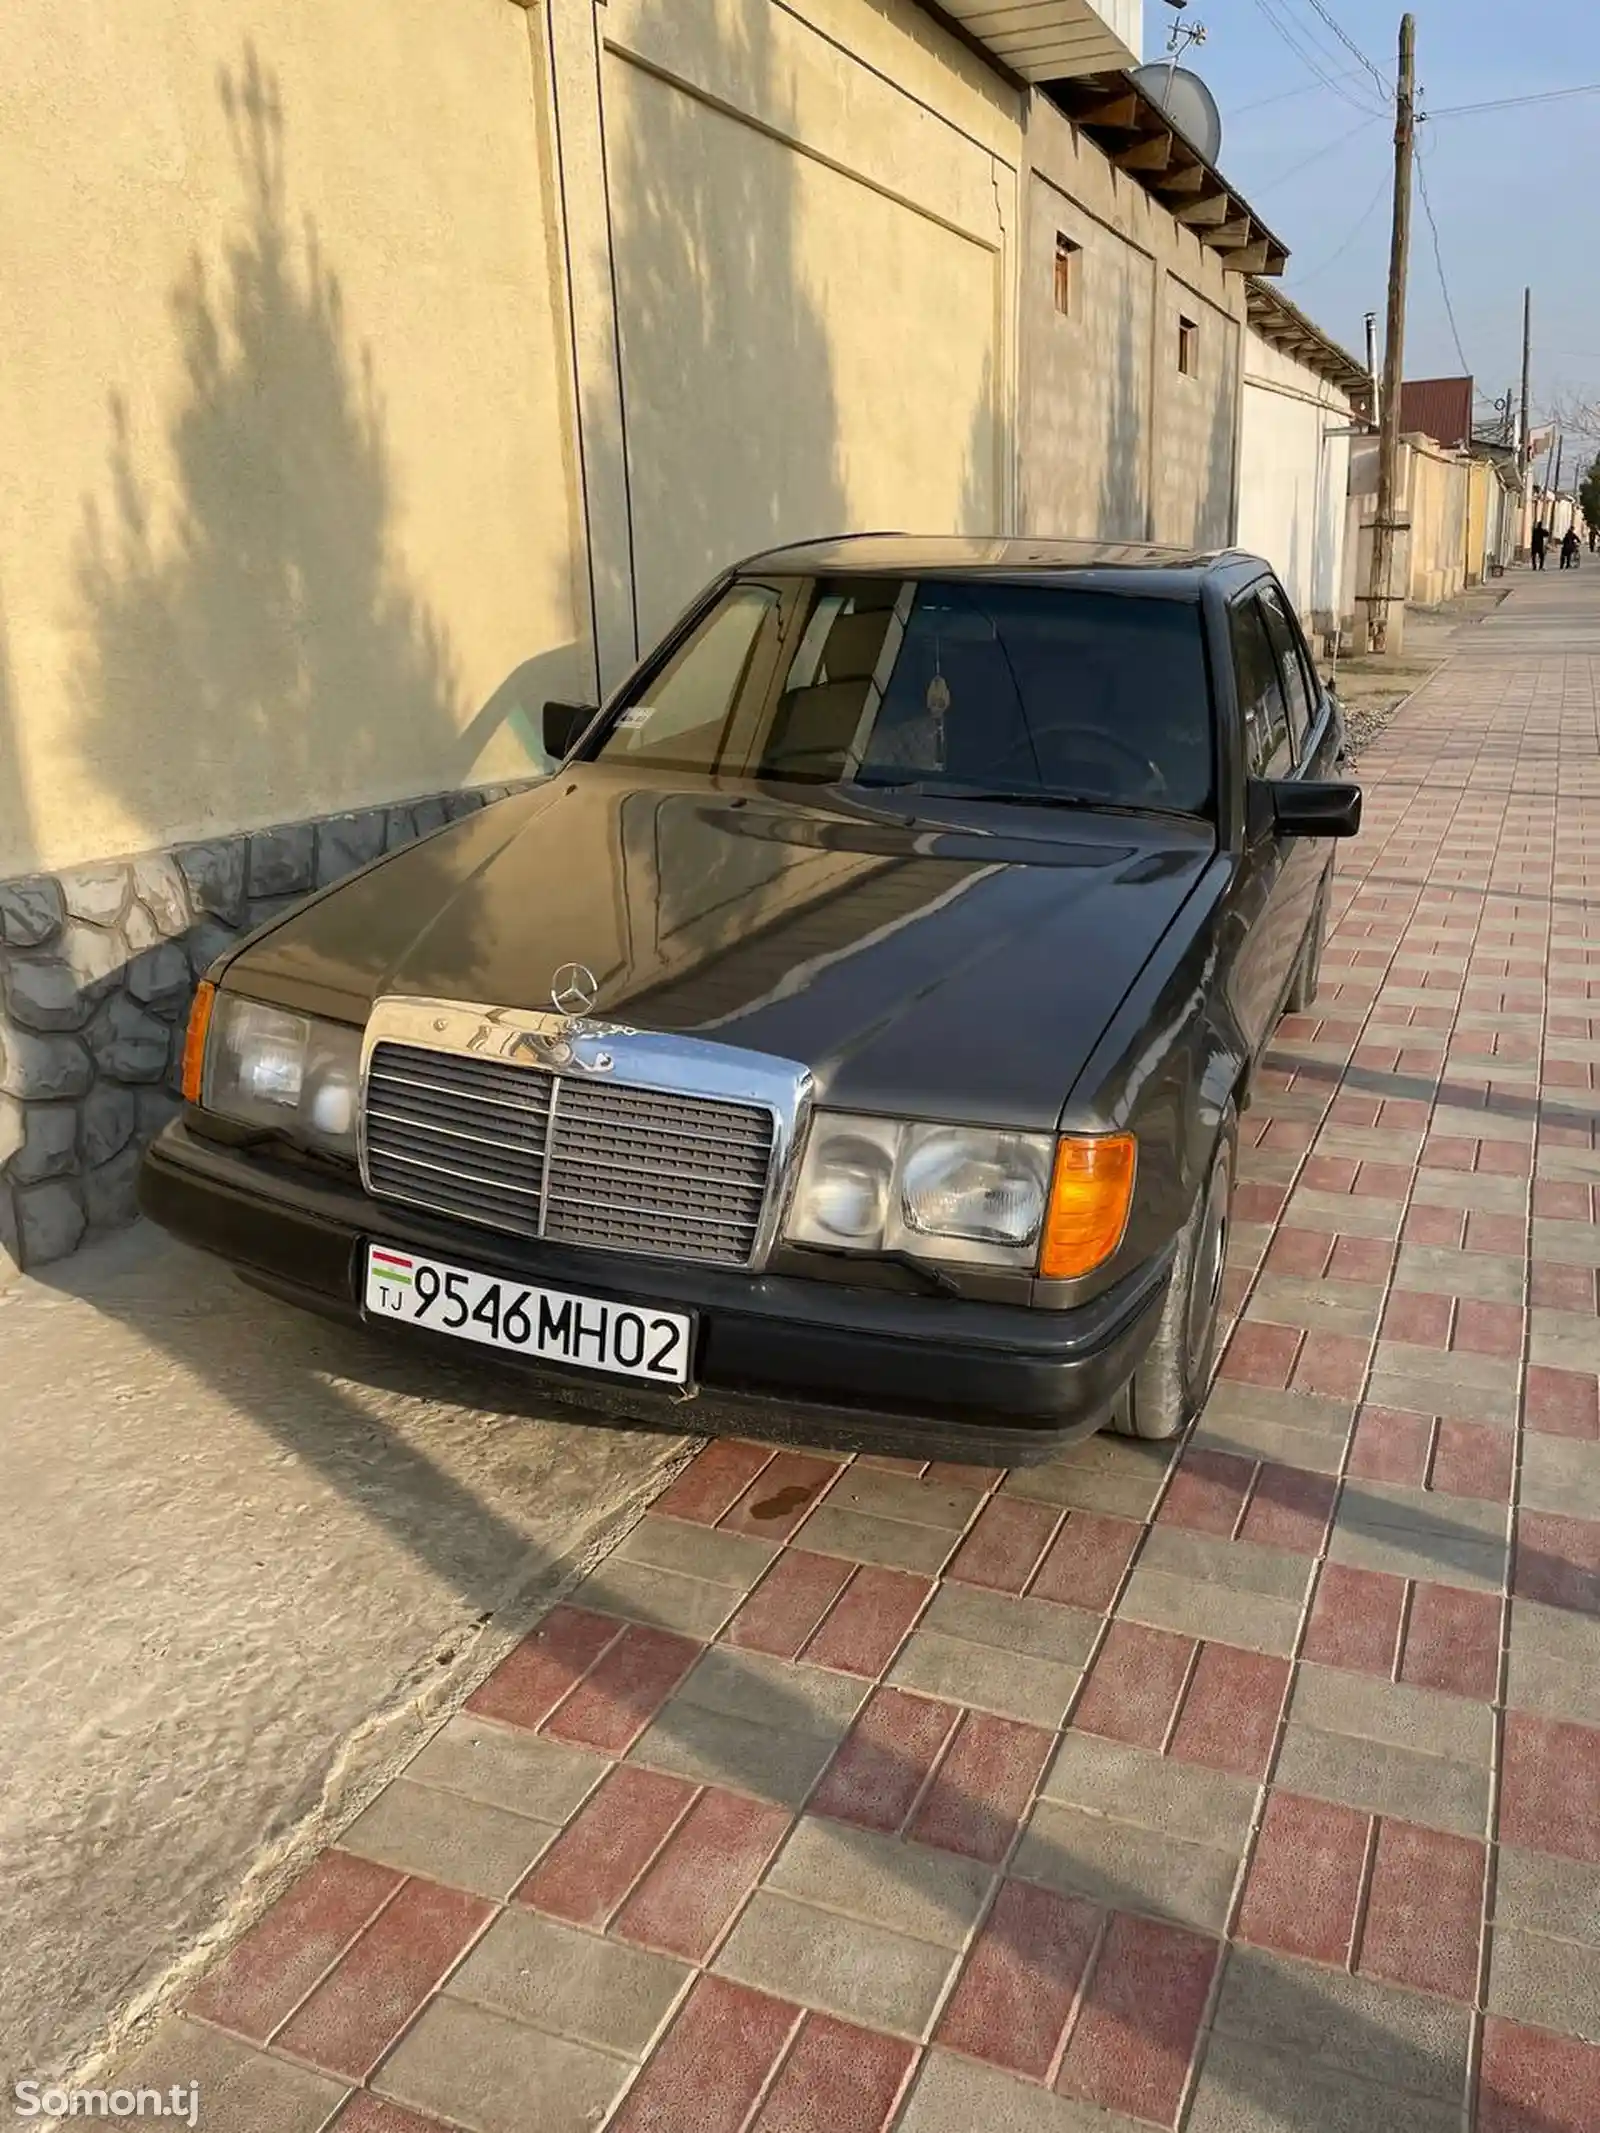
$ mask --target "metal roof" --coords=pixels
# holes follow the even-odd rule
[[[1045,578],[1070,573],[1093,573],[1100,576],[1139,573],[1151,580],[1150,589],[1171,593],[1193,589],[1198,579],[1220,568],[1254,563],[1256,559],[1234,550],[1197,550],[1180,546],[997,536],[992,537],[869,533],[817,539],[752,555],[736,567],[742,571],[779,570],[797,573],[951,577]]]
[[[1113,0],[1019,0],[921,0],[926,10],[942,20],[1022,82],[1039,82],[1090,70],[1125,67],[1138,63],[1138,9]],[[1131,36],[1124,38],[1109,18],[1114,12],[1126,18]]]
[[[1405,381],[1401,388],[1401,430],[1408,434],[1421,433],[1445,448],[1463,447],[1472,441],[1473,381],[1470,376]]]

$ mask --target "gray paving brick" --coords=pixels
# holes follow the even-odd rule
[[[1052,1602],[1017,1599],[954,1583],[941,1584],[922,1619],[921,1626],[975,1643],[1055,1661],[1076,1668],[1083,1666],[1100,1627],[1100,1617]]]
[[[1375,1368],[1384,1375],[1399,1376],[1453,1390],[1460,1387],[1489,1388],[1513,1395],[1520,1381],[1520,1365],[1516,1360],[1461,1350],[1442,1350],[1392,1340],[1380,1340],[1375,1351]]]
[[[1035,1467],[1012,1470],[1003,1485],[1005,1492],[1064,1507],[1097,1510],[1141,1521],[1148,1517],[1175,1453],[1174,1445],[1125,1439],[1103,1434],[1074,1445],[1056,1459]]]
[[[717,1958],[715,1970],[759,1990],[840,2016],[845,2020],[915,2038],[924,2035],[957,1957],[948,1949],[829,1911],[762,1888],[751,1900]]]
[[[1589,1617],[1523,1600],[1512,1603],[1507,1686],[1508,1705],[1565,1720],[1600,1725],[1600,1671],[1595,1664],[1595,1624]]]
[[[1244,1541],[1231,1541],[1165,1524],[1150,1532],[1139,1559],[1142,1566],[1241,1592],[1248,1592],[1270,1598],[1303,1600],[1312,1565],[1305,1556]]]
[[[566,1822],[610,1766],[604,1757],[463,1712],[455,1714],[406,1767],[405,1775],[414,1781],[556,1826]]]
[[[641,2061],[690,1975],[688,1967],[665,1957],[582,1932],[515,1905],[496,1919],[446,1984],[446,1993],[554,2034]]]
[[[1286,1729],[1274,1780],[1280,1788],[1462,1834],[1480,1836],[1485,1832],[1489,1790],[1489,1769],[1385,1743],[1291,1723]]]
[[[1423,1169],[1418,1174],[1413,1190],[1413,1205],[1457,1208],[1487,1212],[1523,1213],[1529,1201],[1526,1181],[1487,1173],[1471,1173]]]
[[[1403,1214],[1402,1201],[1323,1191],[1301,1186],[1292,1194],[1283,1220],[1290,1226],[1391,1240],[1399,1231]]]
[[[1425,1369],[1417,1373],[1377,1367],[1369,1378],[1365,1396],[1368,1403],[1426,1414],[1448,1411],[1453,1417],[1506,1430],[1514,1429],[1517,1422],[1517,1392],[1493,1384],[1445,1383]]]
[[[1372,1284],[1318,1281],[1266,1272],[1258,1281],[1248,1303],[1247,1318],[1368,1338],[1376,1329],[1384,1298],[1383,1288]]]
[[[1470,2010],[1425,1994],[1401,1989],[1267,1951],[1235,1945],[1230,1951],[1213,2019],[1218,2034],[1301,2057],[1311,2069],[1332,2074],[1355,2075],[1392,2089],[1450,2100],[1463,2093],[1470,2041]]]
[[[1488,2003],[1491,2010],[1523,2023],[1600,2043],[1600,1948],[1498,1925],[1493,1935]]]
[[[1600,1372],[1600,1320],[1593,1315],[1536,1308],[1532,1311],[1529,1340],[1529,1360],[1533,1365],[1589,1373]]]
[[[775,1727],[713,1710],[676,1697],[670,1700],[632,1749],[630,1759],[661,1771],[702,1783],[718,1784],[786,1806],[799,1807],[834,1752],[838,1736],[818,1730]]]
[[[1393,1164],[1412,1165],[1422,1148],[1424,1134],[1421,1129],[1386,1127],[1357,1127],[1330,1120],[1319,1131],[1316,1145],[1318,1154],[1342,1155],[1361,1161],[1379,1161]],[[1411,1088],[1397,1093],[1415,1094],[1417,1090]],[[1397,1077],[1402,1080],[1415,1078]]]
[[[745,1596],[740,1588],[690,1577],[645,1564],[620,1561],[613,1557],[578,1588],[577,1599],[582,1606],[661,1627],[708,1642],[730,1617]]]
[[[960,1949],[978,1918],[993,1878],[990,1868],[977,1862],[821,1818],[807,1816],[796,1826],[767,1872],[763,1885],[789,1897],[952,1950]]]
[[[1523,1437],[1519,1500],[1524,1508],[1589,1518],[1600,1518],[1600,1444],[1527,1432]]]
[[[1439,1691],[1400,1684],[1362,1673],[1305,1663],[1300,1666],[1290,1706],[1290,1720],[1324,1730],[1392,1744],[1469,1763],[1491,1761],[1495,1738],[1491,1706]]]
[[[634,2069],[627,2059],[530,2027],[464,2001],[444,1997],[433,2000],[373,2078],[371,2087],[393,2101],[484,2133],[528,2133],[530,2098],[538,2098],[538,2133],[593,2133]]]
[[[1136,1567],[1117,1609],[1119,1617],[1284,1658],[1293,1652],[1302,1611],[1301,1599],[1276,1599],[1162,1571],[1141,1564]]]
[[[319,2133],[344,2095],[346,2084],[255,2050],[220,2031],[178,2016],[163,2022],[146,2044],[125,2064],[119,2064],[112,2088],[171,2090],[197,2083],[200,2101],[199,2124],[218,2133]]]
[[[1519,1305],[1523,1298],[1525,1271],[1521,1258],[1438,1246],[1401,1244],[1393,1283],[1398,1289]]]
[[[816,1733],[837,1741],[865,1699],[868,1685],[851,1677],[720,1646],[704,1654],[675,1693],[675,1700],[761,1726]]]
[[[1398,2133],[1462,2133],[1462,2111],[1458,2102],[1405,2095],[1352,2074],[1312,2070],[1298,2052],[1278,2050],[1217,2034],[1211,2040],[1186,2122],[1186,2133]]]
[[[778,1551],[776,1545],[761,1539],[671,1519],[647,1516],[631,1529],[610,1558],[608,1563],[627,1562],[724,1585],[745,1593],[753,1587]]]
[[[1225,1265],[1230,1270],[1252,1272],[1260,1263],[1274,1235],[1273,1224],[1236,1221],[1230,1225],[1225,1248]]]
[[[1276,1390],[1217,1380],[1202,1412],[1195,1441],[1208,1447],[1331,1473],[1339,1468],[1355,1409],[1351,1401],[1295,1392]]]
[[[1000,2070],[935,2050],[924,2058],[913,2093],[898,2123],[901,2133],[1121,2133],[1131,2122],[1090,2105],[1056,2096],[1046,2088],[1014,2078]]]
[[[1507,1563],[1503,1508],[1457,1498],[1366,1482],[1347,1482],[1341,1494],[1329,1543],[1330,1558],[1353,1566],[1439,1581],[1477,1590],[1503,1590]],[[1502,1533],[1485,1530],[1486,1521],[1498,1520]]]
[[[1070,1730],[1063,1737],[1040,1791],[1044,1798],[1222,1850],[1237,1858],[1242,1854],[1257,1800],[1257,1787],[1236,1776]]]
[[[1540,1178],[1572,1182],[1591,1182],[1600,1177],[1600,1152],[1569,1147],[1543,1147],[1536,1153],[1535,1174]]]
[[[839,1507],[827,1500],[805,1521],[799,1544],[807,1549],[856,1561],[936,1575],[959,1543],[960,1534],[952,1530],[879,1517]]]
[[[1503,1845],[1498,1854],[1493,1899],[1495,1925],[1565,1938],[1600,1948],[1600,1866]]]
[[[1051,1800],[1040,1800],[1034,1807],[1010,1869],[1015,1876],[1126,1911],[1134,1911],[1215,1932],[1224,1929],[1239,1865],[1238,1851],[1189,1841],[1140,1825]]]
[[[1492,1109],[1460,1104],[1440,1103],[1435,1108],[1431,1123],[1434,1134],[1447,1137],[1458,1136],[1509,1142],[1525,1142],[1534,1138],[1535,1120],[1530,1116],[1511,1115],[1506,1109]]]
[[[976,1707],[1052,1730],[1063,1721],[1082,1674],[1078,1667],[969,1641],[921,1626],[914,1630],[887,1677],[893,1685]]]
[[[554,1826],[400,1776],[390,1782],[339,1839],[343,1847],[369,1859],[488,1897],[505,1898],[558,1833]]]
[[[1583,1267],[1600,1267],[1600,1226],[1579,1221],[1534,1217],[1532,1224],[1531,1248],[1533,1260]]]
[[[940,1529],[952,1533],[963,1532],[982,1499],[982,1491],[917,1478],[891,1471],[853,1465],[844,1471],[826,1500],[833,1507]]]

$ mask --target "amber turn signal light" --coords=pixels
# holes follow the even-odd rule
[[[1051,1278],[1072,1278],[1088,1273],[1105,1262],[1120,1245],[1127,1226],[1136,1166],[1136,1140],[1131,1134],[1061,1138],[1057,1146],[1040,1260],[1040,1275]]]
[[[187,1027],[182,1066],[182,1094],[188,1103],[198,1105],[202,1101],[203,1074],[206,1042],[215,998],[215,985],[203,980],[198,987],[193,1000]]]

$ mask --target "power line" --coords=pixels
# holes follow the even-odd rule
[[[1382,94],[1387,98],[1393,94],[1393,82],[1385,77],[1377,66],[1364,51],[1348,34],[1321,0],[1308,0],[1306,2],[1373,79]]]
[[[1340,77],[1330,71],[1324,55],[1304,37],[1297,27],[1293,27],[1279,10],[1278,0],[1254,0],[1258,11],[1292,52],[1318,81],[1356,109],[1371,113],[1372,106],[1353,92]]]
[[[1230,116],[1236,118],[1278,103],[1314,93],[1327,85],[1318,79],[1299,83],[1243,105],[1231,107]],[[1337,79],[1348,80],[1357,78],[1353,69]]]
[[[1426,114],[1430,121],[1439,118],[1478,114],[1546,103],[1578,96],[1600,93],[1600,82],[1490,101],[1433,108]]]
[[[1380,115],[1375,114],[1363,118],[1357,125],[1316,150],[1310,155],[1264,182],[1262,189],[1266,190],[1286,182],[1380,122]]]
[[[1419,193],[1431,234],[1433,252],[1443,301],[1456,351],[1463,374],[1471,375],[1471,368],[1464,351],[1443,266],[1439,233],[1428,190],[1423,160],[1419,155],[1416,166]]]
[[[1366,207],[1341,244],[1314,267],[1291,277],[1297,290],[1308,282],[1318,277],[1347,253],[1370,221],[1391,183],[1390,175],[1386,170],[1380,178],[1378,186]]]

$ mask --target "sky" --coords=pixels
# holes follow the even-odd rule
[[[1445,107],[1600,82],[1600,0],[1414,0],[1420,111],[1440,114],[1419,127],[1422,172],[1438,229],[1438,248],[1465,360],[1456,351],[1422,197],[1414,196],[1405,352],[1407,377],[1473,374],[1479,394],[1491,402],[1520,378],[1522,287],[1533,290],[1533,404],[1536,421],[1557,403],[1600,402],[1600,281],[1594,251],[1596,172],[1600,162],[1600,94],[1474,115],[1446,116]],[[1393,105],[1379,118],[1380,88],[1308,0],[1191,0],[1180,16],[1165,0],[1144,0],[1144,58],[1163,59],[1171,24],[1204,24],[1207,40],[1179,59],[1205,79],[1223,114],[1220,170],[1292,253],[1280,288],[1358,358],[1364,355],[1364,313],[1376,310],[1381,354],[1392,190]],[[1391,0],[1321,0],[1322,7],[1392,85],[1401,8]],[[1336,86],[1316,80],[1306,49]]]

